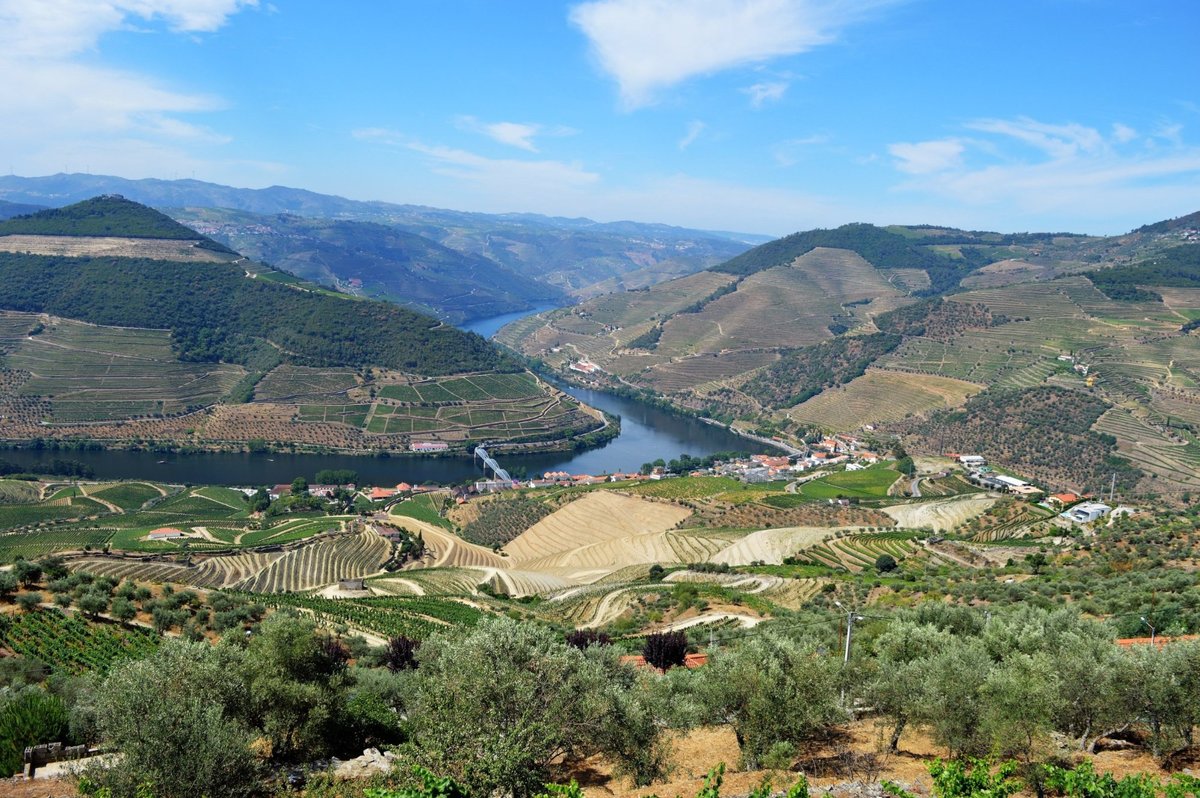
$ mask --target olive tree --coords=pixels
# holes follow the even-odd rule
[[[407,706],[411,732],[410,756],[431,771],[456,778],[474,794],[486,795],[498,790],[520,797],[535,793],[546,780],[548,765],[557,758],[584,756],[605,750],[618,756],[658,743],[654,718],[630,696],[629,673],[619,679],[615,654],[600,646],[585,652],[568,646],[549,630],[496,618],[468,630],[453,631],[427,639],[417,654],[418,666],[411,674],[412,693]],[[627,726],[622,738],[617,727]]]
[[[86,774],[97,785],[111,789],[116,798],[142,794],[147,790],[161,798],[192,798],[199,795],[250,796],[257,789],[257,765],[249,746],[252,736],[239,715],[248,700],[243,682],[235,677],[241,665],[241,653],[227,646],[167,640],[153,656],[117,667],[94,694],[95,705],[86,709],[93,712],[100,736],[108,747],[120,751],[122,756],[105,765],[89,769]]]
[[[890,626],[874,643],[875,658],[873,664],[875,672],[867,685],[867,699],[883,714],[891,718],[893,723],[888,750],[896,752],[900,738],[910,721],[921,714],[927,664],[926,660],[951,644],[952,638],[949,632],[929,624],[916,623],[911,621],[898,621]]]
[[[920,693],[919,712],[913,719],[929,728],[935,741],[949,750],[953,756],[986,754],[988,742],[981,726],[984,705],[983,686],[992,663],[985,648],[976,638],[958,639],[935,655],[925,660],[925,679]]]
[[[714,652],[698,679],[699,700],[709,721],[730,724],[735,732],[745,767],[756,768],[767,753],[778,743],[791,745],[809,738],[845,717],[839,701],[838,682],[841,660],[818,652],[815,644],[768,632],[743,642],[735,648]]]
[[[349,654],[346,648],[317,629],[313,620],[277,612],[265,620],[247,647],[242,673],[249,690],[249,706],[254,724],[261,728],[271,743],[271,757],[280,760],[347,752],[347,747],[356,743],[344,735],[344,705],[351,677],[345,672]]]

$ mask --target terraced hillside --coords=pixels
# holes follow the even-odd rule
[[[980,385],[944,377],[871,369],[862,376],[841,387],[829,389],[785,412],[789,417],[803,424],[834,432],[854,431],[866,425],[901,420],[933,410],[959,406],[968,398],[982,389]]]
[[[1121,237],[983,233],[922,226],[913,228],[851,226],[801,233],[759,247],[705,273],[638,292],[597,299],[502,331],[503,341],[576,379],[657,393],[683,409],[799,441],[815,431],[851,431],[880,424],[903,434],[932,412],[954,425],[959,417],[946,413],[981,392],[1037,389],[1050,386],[1086,391],[1109,405],[1129,409],[1138,421],[1162,433],[1103,431],[1120,439],[1120,453],[1149,475],[1139,486],[1136,475],[1124,480],[1127,489],[1181,497],[1194,488],[1189,453],[1200,439],[1200,290],[1194,273],[1200,247],[1189,244],[1168,225],[1148,226]],[[1120,463],[1100,465],[1112,448],[1100,438],[1078,464],[1058,464],[1051,470],[1068,485],[1082,485],[1105,469],[1121,471]],[[582,379],[567,367],[585,357],[602,369]]]
[[[117,197],[106,197],[3,222],[0,231],[0,366],[0,439],[85,439],[118,446],[137,441],[233,450],[265,442],[356,451],[408,450],[413,438],[458,443],[471,439],[562,442],[604,426],[601,416],[539,382],[481,338],[388,303],[352,299],[246,259],[155,211]]]

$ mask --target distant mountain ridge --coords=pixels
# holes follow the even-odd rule
[[[603,223],[583,218],[552,217],[529,213],[486,214],[380,202],[366,202],[279,186],[262,189],[242,189],[194,180],[127,179],[102,175],[62,174],[44,177],[0,177],[0,200],[58,206],[102,194],[118,194],[166,212],[188,226],[213,222],[208,235],[251,256],[268,258],[307,279],[348,288],[352,281],[369,282],[358,267],[367,266],[376,285],[365,294],[402,302],[455,322],[520,310],[550,301],[565,303],[619,290],[644,287],[721,263],[770,237],[698,230],[626,221]],[[376,223],[429,241],[395,240],[382,249],[370,228],[361,228],[365,241],[356,242],[326,230],[313,236],[315,221]],[[278,236],[263,242],[242,234],[246,225],[257,225]],[[224,209],[238,220],[213,221],[213,209]],[[297,217],[310,229],[294,239]],[[409,298],[396,291],[398,284],[414,290]],[[483,268],[480,258],[498,265],[495,271]]]
[[[21,215],[31,214],[41,210],[45,210],[47,206],[27,203],[18,203],[0,200],[0,219],[6,219]]]
[[[173,213],[204,234],[220,240],[249,257],[349,294],[384,300],[414,308],[457,323],[476,318],[523,310],[534,304],[567,304],[572,301],[565,292],[483,257],[450,249],[424,236],[375,222],[324,219],[283,214],[266,215],[220,209],[187,209]]]
[[[170,329],[179,355],[185,360],[249,364],[261,340],[279,348],[284,361],[317,366],[383,366],[426,374],[444,374],[515,366],[478,337],[438,323],[435,319],[386,303],[354,301],[248,276],[245,267],[231,263],[199,264],[132,257],[59,257],[0,252],[0,309],[49,314],[104,325]],[[73,236],[98,235],[134,238],[207,239],[155,210],[118,196],[108,195],[0,223],[0,237],[8,234]]]
[[[538,381],[518,362],[481,337],[396,304],[342,294],[250,260],[150,208],[116,195],[105,196],[0,222],[0,439],[21,443],[42,440],[234,450],[277,447],[356,452],[420,451],[414,439],[448,449],[468,449],[474,440],[548,447],[577,445],[580,436],[608,426],[600,415]]]

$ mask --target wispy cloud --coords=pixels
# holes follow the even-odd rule
[[[474,204],[478,207],[481,203],[495,210],[524,210],[544,206],[546,197],[579,191],[593,186],[600,181],[600,175],[585,168],[580,163],[545,159],[492,158],[467,150],[436,144],[429,144],[402,132],[387,128],[369,127],[352,131],[353,138],[399,148],[423,156],[431,172],[470,186]]]
[[[599,67],[616,80],[624,106],[631,109],[652,103],[659,91],[693,77],[795,54],[835,41],[840,31],[871,11],[895,0],[655,0],[592,0],[573,7],[569,19],[586,34]]]
[[[793,166],[801,161],[803,155],[818,146],[827,144],[833,139],[830,135],[822,133],[784,140],[776,143],[771,149],[772,156],[779,165],[787,167]]]
[[[780,101],[789,87],[789,83],[782,81],[759,82],[741,90],[750,97],[750,103],[753,108],[761,108],[767,103]]]
[[[484,122],[473,116],[466,115],[457,117],[456,122],[460,128],[481,134],[499,143],[530,152],[536,153],[540,150],[534,141],[535,137],[560,137],[573,135],[579,132],[573,128],[561,125],[548,126],[535,123],[522,123],[505,121],[495,122]]]
[[[225,102],[211,94],[169,86],[143,73],[106,66],[96,54],[106,34],[140,24],[163,24],[171,33],[195,35],[217,30],[242,8],[258,4],[256,0],[39,0],[0,0],[0,102],[11,119],[21,119],[21,124],[0,126],[0,144],[29,151],[57,149],[66,153],[86,139],[98,154],[111,150],[103,144],[120,139],[128,147],[146,146],[146,153],[162,151],[152,144],[180,142],[220,144],[230,141],[227,136],[181,117],[223,108]]]
[[[941,197],[962,205],[986,208],[1000,215],[1088,219],[1092,225],[1129,217],[1132,208],[1147,219],[1176,215],[1194,209],[1200,190],[1200,147],[1184,143],[1181,126],[1171,125],[1168,135],[1140,139],[1134,127],[1112,122],[1107,135],[1098,128],[1078,123],[1047,123],[1023,117],[1014,120],[986,119],[971,121],[964,126],[973,136],[888,145],[896,169],[910,176],[897,190]]]
[[[1119,143],[1127,143],[1136,139],[1138,135],[1137,131],[1131,127],[1118,122],[1113,124],[1113,138]]]
[[[965,148],[964,144],[959,139],[943,139],[912,143],[895,143],[888,146],[889,153],[896,158],[896,169],[911,174],[925,174],[942,171],[959,165]]]
[[[684,137],[678,143],[679,150],[686,150],[690,145],[696,141],[706,128],[706,124],[702,121],[698,120],[692,120],[687,125]]]
[[[1104,150],[1107,145],[1103,136],[1096,129],[1075,123],[1061,124],[1049,124],[1036,121],[1027,117],[1021,117],[1015,120],[981,119],[967,124],[967,129],[1009,137],[1041,151],[1046,155],[1056,159],[1069,158],[1084,154],[1095,154]]]

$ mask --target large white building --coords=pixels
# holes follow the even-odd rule
[[[1069,510],[1061,514],[1060,516],[1076,523],[1089,523],[1109,514],[1112,508],[1102,503],[1096,502],[1084,502],[1074,506]]]

